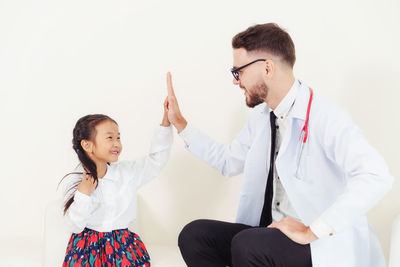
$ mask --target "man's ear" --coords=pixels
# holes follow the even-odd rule
[[[93,143],[91,141],[87,140],[81,140],[81,144],[82,148],[86,151],[84,152],[91,153],[93,150]]]
[[[265,62],[264,68],[265,73],[264,73],[267,77],[271,77],[275,71],[275,66],[276,68],[274,61],[271,59],[267,59]]]

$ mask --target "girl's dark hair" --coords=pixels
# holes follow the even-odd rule
[[[295,46],[289,34],[283,29],[274,23],[267,23],[265,24],[260,24],[252,26],[247,29],[246,30],[235,35],[232,40],[232,47],[235,49],[241,48],[245,48],[247,52],[257,51],[261,51],[273,54],[273,55],[280,56],[287,64],[293,68],[296,59],[295,52]]]
[[[108,120],[113,122],[117,125],[116,121],[105,115],[101,114],[93,114],[91,115],[87,115],[79,119],[74,127],[73,132],[72,146],[77,155],[79,159],[80,163],[86,172],[90,174],[94,178],[96,185],[98,181],[97,168],[95,162],[88,157],[81,145],[81,140],[94,140],[96,133],[95,127],[102,122]],[[81,181],[79,180],[72,185],[65,193],[67,194],[72,191],[71,197],[65,202],[64,207],[64,216],[74,200],[74,195]],[[61,181],[66,177],[72,174],[83,174],[80,172],[72,172],[64,176]]]

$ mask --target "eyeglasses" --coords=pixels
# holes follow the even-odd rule
[[[231,71],[232,74],[234,78],[238,81],[239,81],[239,71],[248,66],[256,62],[260,61],[264,61],[267,59],[259,59],[255,60],[242,66],[236,68],[232,68]]]

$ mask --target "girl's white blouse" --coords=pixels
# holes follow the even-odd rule
[[[165,127],[159,126],[156,130],[153,137],[149,155],[134,161],[123,161],[110,164],[104,177],[98,180],[98,185],[91,195],[89,196],[78,191],[74,192],[74,201],[68,210],[65,216],[68,225],[71,232],[76,233],[82,232],[85,227],[100,232],[109,232],[114,230],[127,228],[130,223],[136,218],[136,195],[138,188],[157,176],[166,164],[168,160],[173,140],[172,127]],[[71,175],[67,177],[69,186],[74,183],[81,181],[83,175]],[[65,194],[65,201],[70,194]]]

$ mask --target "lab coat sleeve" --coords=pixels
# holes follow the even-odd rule
[[[149,154],[144,157],[137,160],[133,162],[124,162],[127,164],[135,184],[137,188],[145,184],[160,174],[161,171],[166,164],[169,158],[173,140],[172,126],[167,127],[159,126],[154,132],[152,140]]]
[[[185,143],[186,149],[211,166],[217,169],[223,175],[228,177],[242,173],[243,171],[247,153],[249,151],[251,144],[251,132],[250,121],[248,121],[245,127],[237,135],[231,144],[227,145],[218,143],[197,129],[188,124],[186,128],[181,132],[180,136],[184,139]]]
[[[351,226],[356,219],[365,214],[390,190],[393,182],[393,177],[389,174],[387,165],[381,155],[370,145],[362,134],[360,129],[353,123],[349,115],[341,109],[334,113],[335,114],[323,119],[321,130],[322,144],[325,150],[326,156],[343,170],[345,174],[344,181],[346,185],[344,191],[328,209],[324,211],[320,218],[337,232],[340,232]]]
[[[327,237],[336,233],[333,228],[326,223],[322,218],[318,218],[317,220],[313,221],[313,222],[310,226],[312,232],[320,239],[326,237]]]

